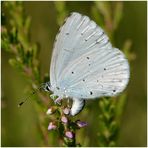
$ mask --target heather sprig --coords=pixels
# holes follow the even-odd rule
[[[60,106],[59,108],[59,104],[49,107],[48,111],[47,109],[47,114],[48,114],[50,122],[49,123],[48,129],[51,133],[53,131],[51,130],[56,130],[58,134],[60,139],[64,142],[63,145],[64,146],[77,146],[81,145],[78,143],[77,145],[76,140],[76,131],[83,127],[87,126],[87,123],[83,121],[77,120],[76,121],[69,115],[70,111],[70,108],[66,106],[62,105],[63,104],[62,102]]]
[[[30,30],[31,18],[26,15],[23,5],[23,2],[2,2],[2,29],[1,27],[2,34],[2,49],[9,53],[13,54],[13,58],[10,58],[9,61],[10,65],[14,67],[26,77],[31,87],[36,90],[40,85],[41,83],[45,82],[47,78],[46,74],[42,77],[40,74],[40,63],[38,58],[39,52],[39,47],[37,43],[32,43],[30,40]],[[80,129],[82,126],[77,125],[77,121],[73,121],[73,118],[69,115],[70,109],[62,105],[57,104],[53,103],[53,99],[52,99],[45,93],[40,90],[37,94],[40,99],[36,101],[35,107],[38,113],[38,125],[44,145],[49,146],[49,138],[48,133],[53,131],[51,130],[56,130],[59,137],[63,142],[63,146],[80,146],[76,142],[76,130]],[[48,104],[52,107],[47,108]],[[46,113],[44,111],[47,109]]]
[[[120,127],[120,123],[125,104],[127,99],[127,95],[126,92],[121,94],[117,97],[107,98],[103,98],[99,99],[99,105],[100,113],[98,117],[99,120],[98,125],[98,134],[97,132],[98,138],[98,145],[102,147],[106,147],[107,146],[111,147],[117,145],[118,135]],[[123,2],[94,2],[94,4],[92,8],[92,13],[95,18],[96,22],[98,22],[105,30],[109,36],[113,45],[115,44],[115,40],[114,38],[115,32],[117,29],[122,19],[123,13],[123,6],[124,8]],[[129,62],[130,62],[136,58],[135,54],[130,51],[132,43],[133,42],[129,39],[128,39],[123,43],[123,47],[120,49],[124,51],[124,52]],[[99,11],[100,13],[97,12]]]

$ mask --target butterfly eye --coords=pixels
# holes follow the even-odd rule
[[[44,88],[44,90],[49,92],[51,90],[50,86],[51,85],[47,82],[44,87],[43,90]]]
[[[47,86],[45,87],[46,91],[50,91],[49,86]]]

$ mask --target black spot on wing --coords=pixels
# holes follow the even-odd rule
[[[61,88],[57,87],[55,87],[59,90]]]
[[[92,93],[94,92],[90,91],[90,95],[94,94]]]
[[[85,79],[83,79],[83,82],[85,82]]]
[[[98,37],[101,37],[105,34],[104,31],[103,31],[101,35]]]

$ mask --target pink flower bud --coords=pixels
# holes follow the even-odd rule
[[[54,122],[50,122],[48,128],[48,130],[54,130],[58,127],[54,124],[52,123]]]
[[[66,109],[65,107],[63,111],[64,113],[64,114],[68,115],[70,113],[70,109],[66,107]]]
[[[78,120],[76,123],[78,127],[81,127],[79,128],[87,126],[88,124],[85,122]]]
[[[75,136],[74,135],[71,131],[66,131],[65,136],[71,139]]]
[[[53,114],[55,112],[56,108],[53,106],[54,107],[50,107],[47,111],[46,114],[49,115]]]
[[[48,115],[52,114],[52,108],[49,108],[46,113]]]
[[[62,116],[61,120],[63,123],[67,123],[68,121],[67,117],[63,116]]]

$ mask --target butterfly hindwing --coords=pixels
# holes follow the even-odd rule
[[[62,78],[60,85],[68,90],[69,94],[68,93],[69,96],[87,98],[94,98],[102,96],[113,96],[120,92],[124,89],[128,82],[129,78],[129,66],[127,60],[121,51],[115,48],[111,48],[113,49],[101,49],[105,51],[103,52],[102,52],[96,49],[96,51],[89,54],[85,54],[69,64],[65,70],[65,75],[62,76],[63,80]]]

